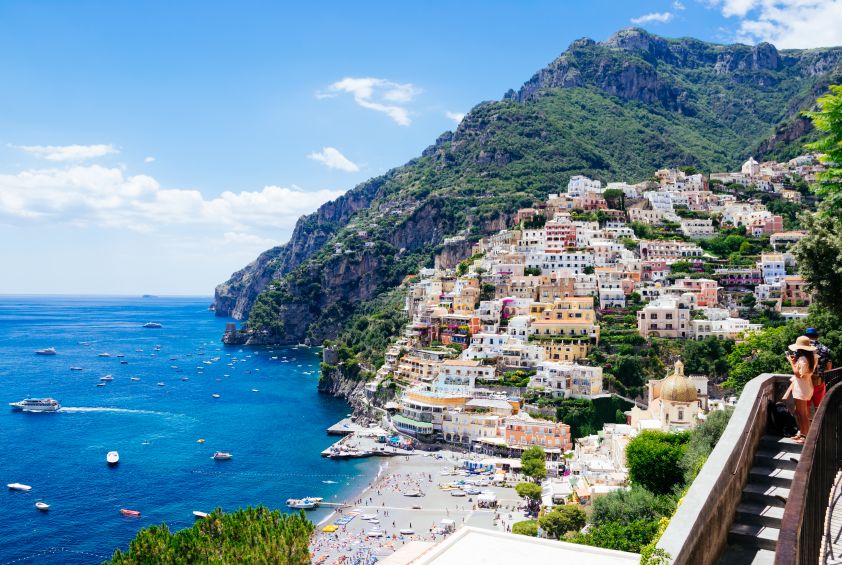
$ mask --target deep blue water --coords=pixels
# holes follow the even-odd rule
[[[346,402],[317,394],[318,360],[315,349],[224,347],[219,340],[227,320],[208,311],[209,298],[152,298],[26,297],[0,296],[0,514],[0,563],[22,562],[97,563],[110,556],[116,547],[124,548],[140,527],[165,522],[174,530],[193,524],[192,510],[232,509],[260,503],[285,510],[285,499],[310,495],[338,499],[368,482],[377,469],[373,461],[329,461],[319,455],[331,442],[324,429],[338,420],[349,410]],[[5,404],[28,397],[52,396],[65,408],[56,414],[30,414],[10,411]],[[11,492],[4,487],[12,481],[32,485],[30,493]],[[104,458],[109,450],[119,450],[119,466],[109,469]],[[221,463],[210,458],[215,450],[233,452],[233,460]],[[142,511],[140,519],[121,517],[120,507]],[[34,350],[54,346],[57,356],[36,356]],[[33,504],[41,499],[52,506],[48,513],[37,512]],[[100,377],[110,373],[115,379],[103,387],[96,387]],[[146,321],[161,322],[163,329],[142,329]],[[327,511],[310,515],[316,522]],[[102,351],[112,354],[109,358],[97,357]]]

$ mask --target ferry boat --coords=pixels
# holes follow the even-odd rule
[[[218,452],[218,451],[213,454],[212,458],[219,461],[226,460],[230,460],[234,457],[231,453],[227,452]]]
[[[154,322],[148,322],[142,325],[143,328],[154,329],[159,329],[163,327],[162,324]]]
[[[43,355],[48,356],[57,355],[57,351],[54,347],[50,347],[48,348],[40,349],[35,352],[38,355]]]
[[[109,451],[106,456],[106,460],[109,466],[113,466],[119,463],[119,453],[116,451]]]
[[[16,491],[27,492],[33,488],[31,486],[19,483],[11,483],[7,485],[8,489]]]
[[[60,403],[56,400],[51,398],[28,398],[18,402],[9,403],[13,410],[17,410],[27,412],[57,412],[61,407]]]
[[[302,499],[288,499],[286,502],[287,506],[291,508],[309,510],[317,508],[322,500],[321,498],[304,498]]]

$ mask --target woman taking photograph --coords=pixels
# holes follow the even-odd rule
[[[817,367],[816,347],[812,346],[809,337],[801,336],[790,346],[786,356],[792,367],[794,375],[792,379],[792,393],[795,403],[796,418],[798,423],[799,431],[792,439],[800,443],[804,441],[808,432],[810,424],[810,411],[809,404],[813,394],[812,376]]]

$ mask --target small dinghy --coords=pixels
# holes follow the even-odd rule
[[[108,464],[108,465],[113,466],[118,464],[119,462],[119,453],[116,451],[111,451],[107,453],[106,460]]]
[[[43,502],[36,502],[35,505],[36,509],[43,512],[49,510],[50,506],[50,505]]]
[[[226,452],[215,452],[212,457],[212,459],[219,461],[227,460],[231,460],[234,456],[230,453]]]
[[[138,511],[127,509],[120,509],[120,513],[124,516],[129,517],[140,517],[141,515],[142,514]]]

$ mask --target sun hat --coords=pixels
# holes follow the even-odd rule
[[[809,337],[805,336],[801,336],[796,339],[794,344],[787,346],[792,351],[804,350],[809,351],[814,351],[817,349],[811,345],[811,341]]]
[[[819,335],[819,333],[817,329],[813,327],[810,327],[805,330],[804,335],[810,337],[815,337]]]

